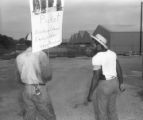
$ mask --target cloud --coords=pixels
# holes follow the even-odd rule
[[[65,6],[64,17],[64,24],[63,26],[65,31],[63,31],[65,36],[68,37],[70,32],[73,33],[79,30],[85,29],[83,30],[90,29],[96,29],[96,26],[99,24],[139,24],[140,14],[140,4],[137,2],[133,4],[132,3],[124,4],[118,4],[114,2],[107,3],[101,4],[100,2],[95,4],[92,3],[94,2],[90,2],[87,4],[82,3],[81,5],[75,4],[77,5],[73,5]]]
[[[13,1],[7,0],[2,0],[4,1],[0,1],[1,9],[1,25],[2,23],[1,33],[4,34],[8,35],[15,38],[16,39],[17,39],[24,36],[25,34],[26,33],[27,33],[30,28],[30,16],[29,1],[27,0],[22,1],[18,0],[11,0]]]

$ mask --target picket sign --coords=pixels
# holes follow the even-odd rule
[[[63,14],[63,10],[60,10],[58,12],[56,6],[50,7],[50,9],[46,3],[49,0],[45,0],[45,4],[42,4],[43,0],[30,0],[30,8],[31,18],[32,36],[32,52],[37,52],[42,50],[51,48],[61,44],[62,42],[62,32]],[[45,6],[42,6],[43,5]]]

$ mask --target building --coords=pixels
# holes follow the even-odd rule
[[[70,57],[75,56],[82,56],[86,55],[86,51],[87,49],[91,44],[91,39],[90,34],[86,31],[80,31],[77,33],[73,34],[70,38],[68,45],[68,50],[69,56],[72,56]]]
[[[119,54],[126,54],[130,53],[139,54],[140,48],[140,26],[130,25],[98,25],[96,29],[93,34],[101,33],[99,34],[101,34],[109,40],[109,44],[110,48],[117,52]]]

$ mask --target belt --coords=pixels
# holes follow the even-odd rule
[[[44,83],[32,84],[23,83],[22,81],[22,84],[27,85],[36,86],[34,85],[39,85],[43,86],[47,84]]]
[[[109,80],[116,79],[118,77],[113,76],[110,78],[105,80]]]

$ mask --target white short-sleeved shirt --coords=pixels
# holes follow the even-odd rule
[[[16,61],[19,73],[20,73],[21,79],[22,82],[28,84],[35,84],[42,83],[42,80],[40,75],[41,73],[39,61],[40,61],[40,57],[42,59],[43,56],[47,56],[46,55],[44,52],[40,51],[41,52],[32,53],[32,51],[31,47],[29,48],[25,51],[19,55],[17,56]],[[47,63],[49,62],[47,58]]]
[[[97,53],[94,57],[93,55],[92,61],[93,69],[96,70],[101,68],[102,66],[102,70],[104,77],[105,75],[106,80],[109,80],[115,77],[117,77],[116,66],[116,61],[117,57],[116,53],[110,50],[105,51],[107,52],[101,52]]]

